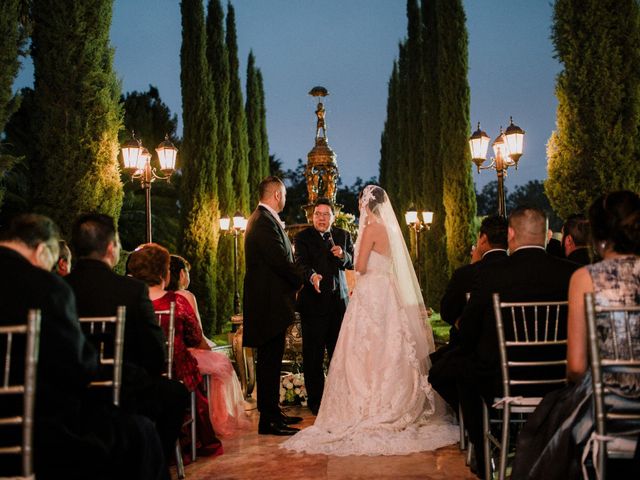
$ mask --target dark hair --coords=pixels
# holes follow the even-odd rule
[[[59,230],[55,223],[49,218],[42,215],[29,213],[19,214],[10,219],[9,222],[0,228],[0,241],[17,241],[26,244],[29,248],[34,249],[41,243],[51,244],[59,242]]]
[[[269,186],[276,184],[281,185],[285,185],[280,178],[276,176],[268,176],[260,182],[259,187],[258,185],[259,199],[261,200],[265,199],[270,190]]]
[[[584,247],[588,245],[590,236],[590,231],[589,222],[584,214],[572,214],[567,219],[563,225],[562,229],[563,235],[563,246],[565,238],[570,234],[575,244],[578,247]]]
[[[192,268],[188,261],[179,255],[171,254],[170,257],[170,280],[168,285],[165,289],[172,291],[176,291],[180,289],[179,286],[180,272],[183,270],[189,271]]]
[[[508,245],[507,235],[508,229],[508,222],[504,217],[497,215],[492,215],[484,218],[481,223],[480,230],[480,234],[486,235],[489,245],[494,248],[502,248],[506,249]]]
[[[75,254],[79,257],[86,257],[94,254],[101,255],[105,255],[109,244],[115,241],[116,235],[116,229],[114,219],[109,215],[97,213],[88,213],[82,215],[76,219],[72,228],[71,244]]]
[[[632,253],[636,255],[640,254],[640,198],[637,193],[629,191],[617,191],[602,196],[595,200],[589,210],[589,218],[592,236],[594,243],[605,241],[610,242],[615,252],[623,254]]]
[[[150,286],[160,285],[166,278],[169,271],[170,259],[170,255],[167,249],[156,243],[148,243],[131,253],[128,260],[128,268],[129,272],[132,276],[145,282]]]
[[[332,201],[328,198],[324,197],[319,197],[314,204],[314,211],[316,207],[320,205],[324,205],[329,206],[333,213],[334,209],[334,205]]]
[[[527,205],[521,205],[512,210],[511,214],[509,216],[508,223],[515,231],[521,230],[528,235],[539,235],[546,239],[548,228],[548,218],[545,212],[540,208]]]

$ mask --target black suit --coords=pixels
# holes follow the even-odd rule
[[[34,449],[36,474],[38,479],[57,478],[79,479],[90,478],[151,478],[168,474],[164,464],[157,435],[150,421],[142,417],[124,415],[109,405],[92,403],[87,395],[87,385],[97,372],[97,353],[83,333],[77,318],[75,300],[71,288],[59,277],[32,265],[21,255],[12,249],[0,247],[0,269],[7,274],[0,277],[0,325],[6,325],[26,322],[28,308],[39,308],[42,314],[36,392]],[[3,395],[0,399],[0,410],[7,413],[11,399]],[[14,353],[20,359],[25,355],[23,342]],[[1,476],[8,465],[8,460],[0,470]],[[0,345],[0,355],[4,355],[4,345]],[[22,375],[21,368],[12,373]]]
[[[459,381],[460,399],[467,428],[471,439],[479,453],[481,450],[482,434],[481,407],[481,396],[490,401],[496,395],[501,395],[501,380],[497,334],[492,302],[492,293],[499,293],[501,301],[566,301],[568,297],[568,288],[570,277],[579,265],[550,255],[541,248],[533,247],[527,247],[516,250],[508,257],[479,268],[474,287],[469,301],[462,315],[460,333],[460,350],[456,365],[459,370]]]
[[[589,251],[588,247],[578,247],[565,258],[570,261],[577,263],[580,265],[588,265],[592,263],[591,259],[589,255]]]
[[[450,330],[450,339],[448,344],[440,348],[430,356],[433,364],[430,371],[429,380],[434,389],[457,411],[458,405],[458,397],[457,380],[458,370],[455,366],[450,364],[452,357],[447,353],[455,350],[459,345],[459,330],[455,324],[459,320],[468,301],[467,296],[473,288],[476,280],[477,273],[479,268],[484,268],[507,257],[506,250],[497,249],[486,252],[480,261],[463,266],[454,271],[441,300],[440,309],[441,318],[452,326]]]
[[[299,295],[297,305],[302,319],[303,353],[305,384],[308,394],[308,405],[312,411],[318,411],[324,387],[324,377],[323,364],[325,348],[330,361],[333,354],[348,301],[348,288],[346,280],[345,269],[353,269],[353,246],[350,234],[345,230],[334,227],[329,232],[333,243],[324,240],[321,233],[312,226],[298,233],[294,239],[296,264],[303,270],[304,285]],[[319,294],[309,279],[315,273],[322,275]],[[340,246],[344,253],[344,259],[339,259],[330,252],[331,245]]]
[[[249,347],[257,347],[257,367],[258,409],[261,415],[260,422],[276,421],[280,416],[278,402],[281,364],[284,351],[284,340],[287,327],[295,320],[295,294],[302,284],[302,276],[294,261],[291,245],[286,233],[275,217],[264,206],[259,206],[249,218],[245,235],[245,253],[246,271],[244,280],[243,345]]]
[[[180,382],[163,378],[162,373],[166,370],[165,357],[165,336],[155,317],[153,305],[149,298],[147,285],[142,281],[129,277],[116,274],[105,262],[91,259],[80,259],[72,272],[65,278],[75,292],[78,315],[83,316],[107,316],[114,315],[118,306],[125,305],[126,311],[122,399],[121,404],[126,410],[148,416],[156,422],[165,454],[171,454],[181,427],[183,417],[188,401],[188,392]]]

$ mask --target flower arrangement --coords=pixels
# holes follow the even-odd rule
[[[286,373],[281,376],[280,395],[279,400],[281,404],[287,404],[292,405],[297,404],[306,405],[307,398],[307,394],[304,382],[304,377],[303,373]]]

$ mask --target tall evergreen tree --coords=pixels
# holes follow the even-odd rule
[[[11,114],[17,109],[20,97],[12,95],[12,86],[20,65],[18,58],[25,38],[24,29],[20,21],[21,7],[23,0],[5,0],[0,5],[0,63],[1,67],[0,72],[0,133],[2,132]],[[15,158],[5,153],[0,144],[0,206],[2,206],[4,194],[4,175],[15,162]]]
[[[118,219],[122,202],[122,185],[119,177],[118,158],[118,132],[122,123],[122,112],[120,104],[120,86],[112,67],[114,50],[108,45],[113,2],[109,0],[95,0],[84,2],[52,0],[33,0],[34,29],[32,38],[35,79],[36,166],[36,209],[48,215],[57,222],[64,234],[68,234],[74,218],[82,212],[93,210],[109,214]]]
[[[239,74],[239,66],[237,40],[235,22],[235,10],[229,2],[227,6],[226,29],[226,45],[228,54],[230,86],[229,95],[229,116],[232,134],[233,176],[233,184],[236,203],[235,207],[245,215],[249,213],[248,158],[248,150],[247,129],[241,85]]]
[[[421,4],[421,15],[423,26],[422,38],[423,94],[422,100],[423,112],[421,123],[424,144],[424,168],[422,172],[425,196],[425,204],[435,213],[430,231],[425,233],[426,245],[425,249],[427,280],[425,291],[425,300],[429,306],[438,306],[447,282],[449,266],[446,248],[445,208],[443,202],[444,181],[443,174],[443,160],[440,149],[441,142],[446,141],[441,123],[441,103],[439,99],[442,93],[441,88],[446,88],[446,79],[441,79],[441,73],[438,69],[438,42],[440,41],[438,33],[438,2],[423,0]]]
[[[215,113],[215,100],[211,77],[206,60],[206,51],[204,11],[201,0],[181,0],[182,26],[181,69],[181,82],[183,113],[183,140],[181,157],[183,177],[182,194],[182,207],[184,226],[182,252],[190,261],[193,267],[191,273],[192,289],[199,300],[205,333],[216,329],[216,255],[219,236],[219,209],[216,178],[217,172],[217,119]]]
[[[260,182],[264,177],[261,164],[262,154],[262,149],[260,117],[260,93],[258,84],[257,71],[255,67],[255,58],[251,50],[248,56],[246,79],[246,102],[245,111],[247,124],[248,146],[248,163],[249,167],[248,176],[248,180],[250,191],[250,205],[255,206],[258,202],[258,186]]]
[[[585,211],[594,198],[604,192],[621,189],[640,190],[640,138],[638,134],[640,114],[640,24],[639,3],[635,0],[556,0],[552,37],[557,57],[565,69],[557,76],[556,93],[558,99],[557,116],[557,129],[550,138],[547,151],[548,161],[548,178],[544,185],[554,210],[564,218],[573,213]]]
[[[396,185],[398,174],[398,169],[396,164],[398,147],[397,143],[398,113],[398,88],[399,78],[397,61],[394,61],[393,66],[392,73],[389,80],[387,106],[387,114],[381,139],[381,156],[379,170],[380,185],[386,190],[390,197],[394,199],[398,197],[398,193]]]
[[[473,220],[476,214],[476,204],[468,143],[469,127],[470,94],[467,77],[468,67],[468,40],[466,28],[466,18],[461,0],[437,1],[437,31],[438,61],[437,66],[439,77],[444,81],[439,83],[438,93],[440,105],[440,117],[441,132],[446,132],[446,138],[441,135],[439,157],[443,160],[443,199],[445,210],[445,224],[447,243],[447,257],[452,270],[469,262],[469,253],[473,240]]]
[[[230,68],[228,52],[225,44],[224,17],[222,6],[219,0],[210,0],[208,4],[207,27],[207,57],[209,70],[215,89],[215,104],[218,123],[217,175],[219,207],[221,214],[233,216],[236,210],[237,201],[234,195],[234,188],[232,174],[234,160],[232,154],[232,137],[230,123]],[[228,286],[233,283],[233,245],[229,238],[221,238],[219,242],[216,256],[217,260],[217,320],[216,331],[220,332],[224,323],[228,320],[233,312],[233,296]]]
[[[263,77],[260,69],[257,69],[257,83],[259,96],[260,118],[261,153],[261,158],[260,163],[262,174],[262,179],[270,175],[269,160],[270,157],[266,116],[266,100],[264,88]]]

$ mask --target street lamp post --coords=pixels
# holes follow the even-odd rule
[[[148,243],[152,242],[151,207],[151,183],[156,180],[169,180],[175,169],[176,158],[178,150],[170,141],[167,134],[164,141],[160,143],[156,149],[161,169],[161,175],[157,175],[155,167],[151,167],[151,155],[147,149],[143,146],[141,140],[136,138],[132,132],[132,138],[123,145],[121,149],[123,158],[124,170],[131,174],[131,180],[140,179],[141,185],[145,192],[146,242]]]
[[[219,221],[220,230],[225,234],[233,235],[234,241],[233,257],[234,269],[234,315],[239,315],[241,312],[241,305],[238,286],[238,239],[244,232],[246,230],[247,220],[240,212],[236,212],[232,220],[227,216],[221,217]]]
[[[419,283],[421,283],[421,265],[419,239],[419,234],[425,230],[429,230],[433,221],[433,212],[429,211],[418,211],[412,207],[405,213],[406,223],[413,232],[415,241],[416,261],[416,273]]]
[[[485,132],[480,129],[480,124],[478,121],[478,129],[470,136],[469,143],[471,152],[472,160],[477,166],[478,174],[480,170],[491,169],[496,170],[498,181],[498,214],[503,217],[506,217],[506,207],[504,185],[504,179],[507,175],[507,168],[514,165],[517,170],[519,160],[523,152],[523,142],[525,132],[519,127],[514,124],[512,118],[510,118],[510,124],[504,133],[501,126],[499,134],[494,141],[492,146],[494,151],[495,156],[492,160],[490,165],[486,166],[482,166],[486,159],[487,152],[490,138]]]

